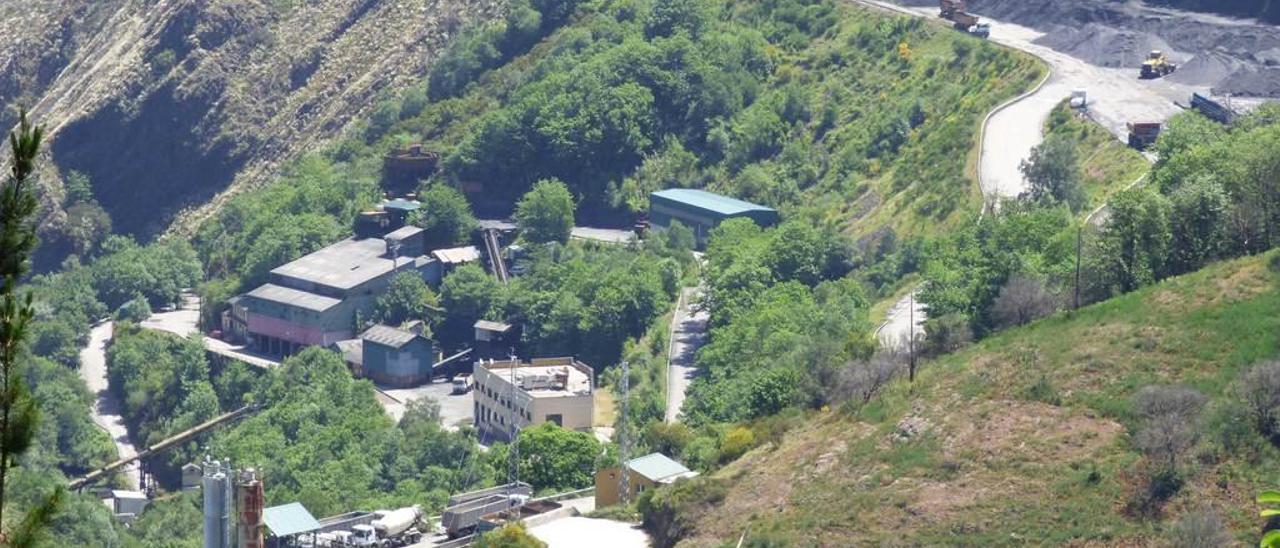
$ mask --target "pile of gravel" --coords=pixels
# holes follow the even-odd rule
[[[1180,69],[1168,78],[1187,85],[1212,87],[1214,92],[1280,98],[1280,27],[1249,20],[1234,20],[1215,15],[1151,8],[1135,1],[1091,0],[969,0],[969,10],[975,13],[1033,28],[1045,33],[1038,43],[1100,66],[1138,68],[1149,51],[1162,49]],[[938,6],[936,0],[900,0],[901,4],[915,6]]]

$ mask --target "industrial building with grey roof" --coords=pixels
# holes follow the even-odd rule
[[[390,284],[392,278],[399,272],[415,272],[431,285],[438,285],[447,269],[478,257],[465,251],[453,250],[447,254],[448,262],[437,259],[426,250],[423,229],[406,225],[382,237],[348,238],[271,270],[267,282],[233,300],[224,322],[224,330],[234,338],[245,340],[261,353],[272,355],[290,355],[307,346],[326,346],[354,338],[357,317],[369,317],[375,300]]]
[[[658,230],[666,230],[676,221],[693,230],[697,245],[704,246],[711,230],[724,221],[733,218],[748,218],[761,226],[771,226],[779,221],[778,212],[772,208],[701,190],[676,188],[655,192],[650,195],[649,219],[651,228]]]

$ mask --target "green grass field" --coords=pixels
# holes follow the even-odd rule
[[[1151,165],[1140,153],[1124,144],[1104,128],[1089,119],[1077,115],[1064,102],[1056,107],[1046,125],[1047,135],[1067,135],[1077,143],[1078,166],[1082,177],[1087,200],[1084,210],[1087,214],[1103,204],[1115,193],[1131,185],[1150,170]]]

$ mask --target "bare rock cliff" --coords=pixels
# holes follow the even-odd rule
[[[227,194],[269,179],[281,163],[314,149],[372,110],[377,99],[420,81],[449,38],[471,19],[491,17],[501,9],[499,0],[65,0],[58,2],[0,1],[0,101],[0,123],[9,128],[20,105],[30,107],[36,120],[47,125],[54,170],[45,170],[47,226],[59,223],[60,176],[74,169],[89,175],[97,201],[111,214],[116,231],[146,236],[166,230],[176,218],[181,229],[213,211]]]

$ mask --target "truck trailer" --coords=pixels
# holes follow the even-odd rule
[[[482,516],[504,511],[521,506],[528,501],[528,496],[513,494],[504,494],[498,493],[485,496],[480,498],[469,500],[448,508],[442,514],[441,523],[449,539],[458,538],[474,532],[479,524]]]

